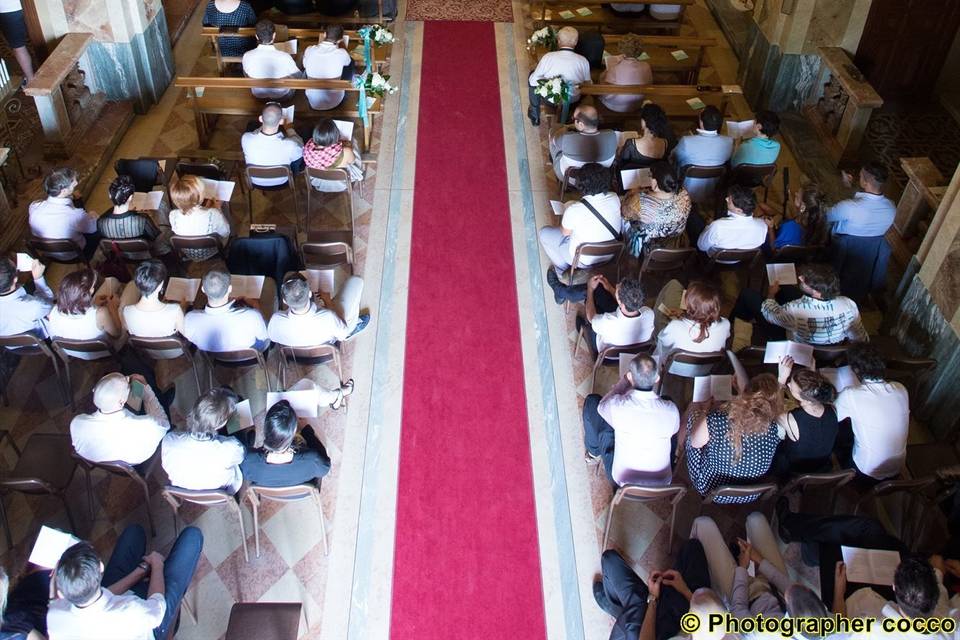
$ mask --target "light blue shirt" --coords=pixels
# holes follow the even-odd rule
[[[863,192],[857,192],[852,199],[843,200],[830,209],[827,214],[827,221],[833,225],[832,233],[839,235],[847,235],[863,237],[874,237],[883,236],[892,224],[896,213],[896,205],[889,199],[882,195]]]
[[[8,336],[28,332],[37,332],[37,336],[47,336],[42,320],[54,306],[54,294],[42,276],[34,280],[36,291],[34,295],[29,294],[21,287],[8,294],[0,296],[0,336]]]
[[[733,151],[733,139],[727,136],[720,135],[716,132],[709,132],[698,129],[697,134],[682,137],[673,153],[674,162],[678,168],[691,165],[714,167],[726,164],[730,158]],[[700,203],[712,200],[717,180],[705,178],[686,178],[683,184],[694,201]]]
[[[774,164],[778,157],[781,147],[780,143],[772,139],[755,137],[743,141],[732,156],[731,165],[735,167],[741,164],[750,164],[757,165]]]

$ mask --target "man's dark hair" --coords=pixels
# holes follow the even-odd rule
[[[275,36],[275,27],[273,22],[269,20],[264,19],[257,22],[255,26],[257,39],[260,44],[270,44],[273,40]]]
[[[886,167],[882,164],[878,162],[869,162],[862,167],[862,169],[877,185],[881,186],[885,184],[889,177],[889,173]]]
[[[840,284],[839,279],[835,271],[830,265],[819,263],[812,263],[800,267],[800,275],[807,286],[820,294],[823,300],[830,300],[840,295]]]
[[[61,557],[55,570],[55,581],[57,589],[67,601],[74,605],[82,605],[88,603],[97,593],[101,587],[102,574],[99,555],[88,542],[79,542],[66,550]]]
[[[751,188],[740,185],[734,185],[729,188],[728,193],[735,207],[742,210],[746,214],[752,216],[756,208],[757,204],[755,193]]]
[[[903,613],[909,618],[925,618],[932,614],[937,604],[939,597],[939,585],[934,569],[927,560],[915,556],[902,559],[895,572],[893,585],[897,603]]]
[[[771,138],[779,132],[780,128],[780,118],[774,111],[764,110],[756,114],[756,121],[760,126],[760,130],[763,135]]]
[[[654,387],[658,373],[658,367],[656,362],[650,355],[644,354],[640,354],[633,358],[629,365],[629,371],[633,379],[634,388],[643,391],[651,391]]]
[[[48,196],[55,197],[59,195],[62,191],[70,187],[73,181],[77,179],[77,172],[73,169],[69,167],[62,167],[53,170],[44,180],[43,185],[44,189]]]
[[[297,430],[297,415],[288,401],[281,400],[269,408],[264,419],[264,438],[263,445],[265,450],[269,452],[282,452],[290,448]]]
[[[871,345],[866,343],[858,343],[853,346],[847,351],[846,355],[849,366],[861,381],[869,379],[872,380],[883,380],[885,377],[885,363],[879,351]]]
[[[625,277],[619,281],[617,289],[617,294],[624,307],[631,313],[637,312],[643,305],[645,300],[644,296],[644,292],[639,280],[632,277]]]
[[[578,189],[583,196],[605,193],[611,189],[612,176],[610,170],[597,163],[588,163],[576,170],[576,178]]]
[[[336,42],[342,39],[344,34],[343,26],[338,24],[325,26],[325,41],[332,42]]]
[[[114,206],[120,206],[125,204],[133,195],[136,190],[132,177],[127,175],[118,175],[111,183],[108,188],[108,193],[110,200]]]
[[[166,281],[168,273],[167,269],[161,261],[156,259],[150,259],[142,262],[137,266],[134,277],[135,284],[141,295],[146,296],[151,294]]]
[[[719,131],[723,122],[723,116],[717,107],[710,105],[701,111],[700,116],[702,128],[707,131]]]
[[[15,282],[18,274],[15,263],[8,258],[2,258],[0,261],[0,293],[4,293],[8,291]]]

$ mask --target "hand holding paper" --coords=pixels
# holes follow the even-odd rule
[[[796,269],[794,263],[788,263],[778,264],[767,264],[768,281],[772,286],[775,282],[780,285],[794,285],[798,284]]]
[[[621,178],[624,190],[627,191],[639,188],[648,188],[652,187],[651,169],[647,168],[626,170],[621,171]]]
[[[219,181],[207,178],[200,178],[204,186],[204,199],[209,199],[227,202],[230,200],[236,183],[232,181]]]
[[[792,357],[795,363],[799,365],[814,369],[815,365],[813,354],[814,349],[812,345],[788,341],[776,341],[767,343],[764,358],[764,363],[768,363],[779,364],[783,357],[788,356]]]

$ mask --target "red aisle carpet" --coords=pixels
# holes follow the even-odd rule
[[[543,640],[545,628],[516,295],[495,40],[492,22],[426,22],[424,31],[406,346],[391,634],[392,640]]]

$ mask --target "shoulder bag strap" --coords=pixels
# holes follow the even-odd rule
[[[603,225],[611,234],[616,241],[621,241],[622,237],[621,233],[614,229],[606,219],[584,198],[579,201],[585,205],[588,209]]]

